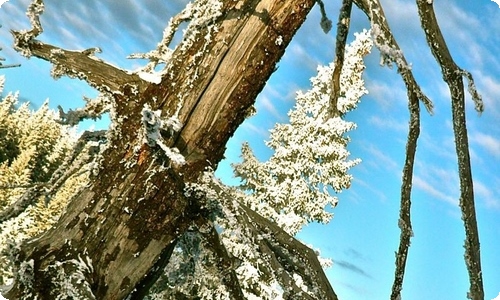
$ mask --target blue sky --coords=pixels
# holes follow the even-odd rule
[[[395,70],[380,67],[378,50],[367,57],[366,84],[370,94],[364,97],[356,110],[345,116],[359,126],[351,135],[350,149],[353,157],[362,159],[362,163],[351,170],[355,180],[350,189],[339,195],[339,204],[334,210],[334,218],[329,225],[310,225],[300,234],[300,238],[320,249],[323,256],[333,258],[334,266],[326,271],[340,299],[388,299],[393,279],[395,255],[399,240],[398,220],[401,178],[408,121],[407,101],[404,85]],[[413,236],[403,289],[403,299],[465,299],[469,284],[463,256],[464,231],[458,206],[459,188],[452,129],[449,94],[438,67],[427,46],[421,29],[414,1],[398,0],[381,0],[394,33],[412,67],[417,80],[436,106],[434,116],[422,112],[422,130],[418,146],[412,197]],[[500,7],[489,0],[466,1],[435,0],[437,16],[451,52],[460,66],[472,72],[485,103],[485,112],[480,116],[474,111],[472,100],[467,99],[468,124],[482,255],[483,276],[486,299],[493,299],[500,291],[500,154],[500,56]],[[68,1],[46,0],[47,13],[41,19],[46,31],[40,38],[44,41],[70,49],[84,49],[97,46],[104,50],[100,57],[123,68],[132,69],[139,67],[142,61],[124,59],[130,53],[147,51],[155,47],[170,16],[183,7],[186,1],[145,0],[141,1]],[[325,35],[319,26],[319,8],[315,7],[289,47],[278,68],[256,102],[258,114],[244,123],[227,146],[226,161],[221,162],[217,174],[227,183],[235,184],[229,164],[238,160],[242,141],[248,141],[259,157],[264,160],[271,154],[263,144],[275,122],[286,122],[286,113],[292,107],[296,90],[308,88],[309,78],[315,75],[316,65],[330,63],[334,54],[334,34]],[[28,0],[11,0],[0,7],[0,45],[3,49],[0,55],[7,59],[6,63],[23,63],[21,68],[0,70],[7,77],[5,91],[20,91],[22,99],[31,101],[36,108],[48,97],[52,107],[74,108],[82,105],[82,96],[95,96],[96,92],[81,82],[64,78],[56,81],[49,77],[50,65],[37,59],[25,60],[8,47],[13,43],[8,30],[27,28],[28,22],[24,14]],[[354,6],[351,33],[370,26],[365,16]],[[335,22],[340,0],[326,3],[328,13]],[[106,126],[102,121],[95,126]]]

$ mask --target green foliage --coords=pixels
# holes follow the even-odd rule
[[[44,103],[37,111],[30,111],[28,102],[18,106],[18,93],[8,93],[0,102],[0,211],[4,210],[15,203],[28,189],[36,185],[47,183],[58,166],[62,165],[66,158],[71,152],[76,140],[76,135],[67,127],[57,123],[55,113],[48,108],[48,102]],[[0,224],[0,285],[7,283],[11,280],[11,268],[8,250],[27,238],[33,237],[47,230],[56,222],[71,196],[77,192],[80,187],[88,182],[87,174],[80,173],[70,177],[60,189],[48,199],[43,195],[37,199],[32,199],[32,205],[17,217],[7,220]],[[0,93],[3,89],[4,79],[2,75],[0,79]]]

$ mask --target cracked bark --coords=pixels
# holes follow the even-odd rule
[[[55,227],[38,238],[23,243],[18,254],[17,267],[25,266],[27,262],[33,262],[33,281],[28,286],[17,278],[14,285],[6,295],[10,299],[22,298],[27,292],[46,300],[61,291],[53,279],[55,275],[50,267],[57,261],[77,259],[79,253],[85,253],[92,262],[92,272],[85,272],[85,280],[96,299],[123,299],[134,289],[160,256],[163,250],[180,236],[194,220],[204,216],[184,194],[185,183],[194,182],[207,166],[216,166],[224,152],[226,142],[243,120],[247,109],[251,106],[283,54],[285,48],[313,5],[314,0],[272,1],[243,0],[225,2],[222,17],[217,20],[221,27],[209,44],[205,45],[204,30],[200,31],[198,38],[187,51],[175,51],[167,75],[159,85],[147,83],[130,74],[90,57],[88,52],[65,51],[35,40],[25,41],[19,45],[28,49],[32,55],[51,61],[65,74],[85,80],[98,89],[112,94],[116,118],[122,120],[108,141],[109,146],[103,154],[103,163],[99,173],[87,188],[72,201]],[[134,153],[133,144],[140,144],[141,111],[146,103],[168,115],[175,111],[179,103],[178,94],[183,95],[179,118],[184,125],[179,133],[166,141],[168,147],[177,147],[188,161],[185,165],[163,170],[158,167],[163,163],[168,164],[168,159],[160,154],[158,149],[142,145],[140,153]],[[184,82],[198,73],[192,87],[174,83]],[[206,45],[205,50],[193,66],[185,68]],[[124,166],[123,160],[135,162],[131,168]],[[282,45],[276,45],[275,41],[280,35],[283,41]]]

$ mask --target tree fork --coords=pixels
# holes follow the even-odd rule
[[[228,1],[224,3],[222,16],[216,20],[220,30],[214,33],[210,42],[202,38],[207,32],[203,28],[187,51],[176,49],[168,72],[159,85],[151,84],[138,90],[136,76],[130,76],[130,83],[122,83],[119,90],[106,90],[113,95],[117,122],[103,154],[101,170],[88,187],[72,200],[56,226],[40,237],[23,243],[19,251],[17,264],[19,272],[13,287],[6,296],[11,299],[37,296],[41,299],[52,298],[46,292],[50,289],[54,294],[62,291],[58,281],[53,281],[54,271],[63,272],[70,280],[82,274],[83,283],[77,285],[71,281],[76,294],[91,299],[124,299],[149,271],[164,249],[179,237],[200,213],[184,194],[185,183],[196,181],[203,170],[210,165],[215,167],[222,157],[226,142],[243,120],[247,109],[251,106],[283,54],[284,50],[314,4],[314,0],[295,0],[289,1],[254,0],[250,1]],[[176,136],[167,139],[168,146],[180,149],[187,161],[186,165],[162,168],[170,163],[157,147],[145,146],[139,136],[142,127],[141,111],[146,103],[162,111],[162,115],[171,115],[180,104],[179,118],[184,126]],[[88,71],[99,73],[98,62],[88,60]],[[24,47],[41,49],[39,42],[29,41]],[[140,150],[136,153],[134,146],[140,145]],[[187,62],[197,62],[186,68]],[[20,280],[31,274],[30,280]],[[183,85],[189,80],[192,86]]]

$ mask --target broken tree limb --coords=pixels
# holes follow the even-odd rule
[[[441,68],[443,78],[450,90],[451,98],[452,116],[456,150],[458,162],[458,169],[460,181],[460,206],[462,213],[466,237],[465,242],[465,261],[469,275],[470,287],[468,295],[468,299],[479,300],[484,299],[484,293],[481,267],[479,235],[477,226],[471,166],[469,150],[468,136],[466,124],[465,101],[465,94],[463,80],[464,73],[468,78],[469,82],[473,82],[467,74],[457,66],[452,57],[442,34],[435,15],[432,2],[421,0],[417,0],[417,5],[422,27],[425,33],[427,41],[433,55]],[[474,99],[476,103],[476,108],[480,113],[483,108],[481,99],[476,95],[472,93]]]

